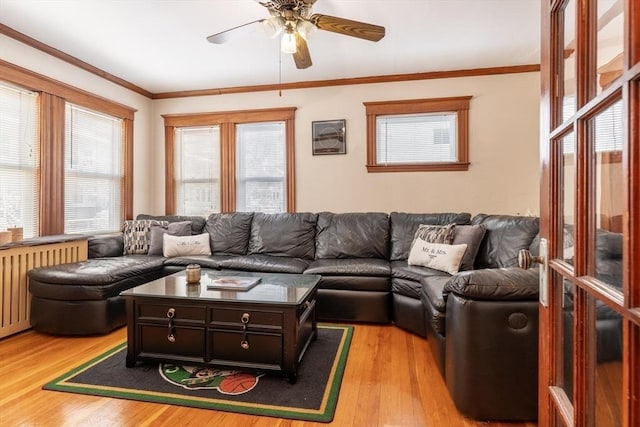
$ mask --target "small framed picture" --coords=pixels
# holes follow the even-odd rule
[[[342,119],[340,120],[316,121],[312,122],[312,155],[346,154],[346,120]]]

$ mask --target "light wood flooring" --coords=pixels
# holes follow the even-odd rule
[[[28,331],[0,340],[0,426],[269,426],[289,426],[293,427],[326,426],[327,424],[278,419],[159,404],[41,390],[42,385],[81,363],[94,357],[126,339],[126,327],[104,336],[90,337],[55,337]],[[502,423],[477,422],[462,417],[454,407],[425,340],[393,326],[359,325],[355,327],[334,421],[331,426],[432,426],[437,427],[461,426],[534,427],[536,423]]]

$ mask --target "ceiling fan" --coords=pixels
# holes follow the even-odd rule
[[[256,25],[262,25],[270,36],[274,38],[281,35],[281,52],[292,54],[297,68],[301,69],[308,68],[312,63],[307,43],[309,34],[318,29],[377,42],[385,36],[385,27],[322,14],[312,14],[312,7],[317,0],[255,0],[268,10],[271,17],[250,22],[207,37],[208,41],[215,44],[224,43],[234,36],[250,30]]]

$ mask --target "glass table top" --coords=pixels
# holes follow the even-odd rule
[[[272,303],[297,305],[306,300],[311,292],[316,288],[321,276],[316,275],[243,272],[207,269],[203,268],[201,272],[201,281],[196,284],[187,284],[184,270],[173,274],[124,291],[119,294],[124,297],[131,297],[135,296],[208,301],[237,301],[261,303]],[[260,282],[248,290],[213,289],[209,287],[216,278],[229,276],[240,277],[260,277]]]

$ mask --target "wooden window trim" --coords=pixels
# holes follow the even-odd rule
[[[232,212],[236,210],[235,147],[235,128],[237,124],[279,121],[285,121],[285,153],[287,164],[285,181],[287,186],[286,197],[286,212],[295,212],[295,140],[294,123],[296,107],[216,112],[189,114],[176,114],[162,115],[165,127],[165,211],[167,215],[175,214],[176,210],[175,202],[176,186],[174,176],[174,154],[175,129],[181,127],[220,125],[221,143],[221,170],[220,185],[221,194],[220,207],[221,212]]]
[[[40,93],[40,141],[41,149],[39,195],[40,206],[39,211],[40,229],[38,234],[42,236],[64,233],[64,142],[65,106],[67,102],[122,119],[123,123],[123,179],[121,185],[122,193],[122,219],[133,219],[133,132],[135,109],[109,100],[2,60],[0,60],[0,75],[3,80]]]
[[[363,102],[366,110],[367,150],[367,161],[366,166],[368,172],[386,172],[467,171],[469,166],[468,153],[468,144],[469,122],[468,113],[471,96],[455,97],[374,102]],[[377,162],[377,156],[376,143],[377,139],[376,128],[376,121],[378,116],[382,115],[432,113],[445,113],[456,112],[458,119],[458,143],[457,147],[458,157],[458,162],[448,162],[382,165]]]

